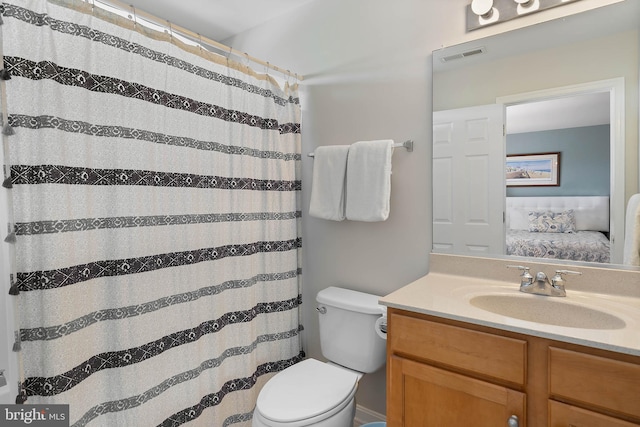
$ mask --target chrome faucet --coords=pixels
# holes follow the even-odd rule
[[[582,273],[580,272],[568,270],[556,270],[555,274],[551,280],[551,286],[559,295],[556,296],[566,296],[565,286],[564,285],[565,281],[562,276],[567,274],[574,275],[582,275]]]
[[[532,286],[533,282],[533,277],[530,273],[530,268],[525,266],[515,265],[507,265],[507,268],[516,268],[522,271],[524,271],[523,272],[520,277],[521,279],[520,290],[524,292],[523,289]]]
[[[550,280],[544,272],[538,272],[534,278],[529,272],[529,267],[514,265],[508,265],[507,268],[517,268],[522,271],[520,289],[521,292],[547,296],[566,297],[566,292],[564,284],[565,282],[562,276],[568,274],[579,275],[583,274],[581,272],[566,270],[556,270],[555,274]]]

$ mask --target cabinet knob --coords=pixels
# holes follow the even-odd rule
[[[519,420],[517,416],[516,415],[512,415],[508,420],[508,427],[519,427]]]

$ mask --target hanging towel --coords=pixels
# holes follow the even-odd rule
[[[349,146],[327,146],[319,147],[315,150],[312,182],[311,197],[309,210],[309,214],[315,217],[329,220],[340,221],[345,220],[345,176],[347,164],[347,158]]]
[[[629,200],[626,213],[625,230],[624,256],[623,261],[624,265],[640,266],[640,193],[639,193],[632,196]]]
[[[390,206],[391,172],[392,140],[379,140],[375,141],[359,141],[350,146],[347,163],[346,194],[346,218],[350,220],[366,221],[370,222],[387,220],[389,214]]]

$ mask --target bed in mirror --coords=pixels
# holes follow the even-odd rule
[[[625,234],[625,206],[631,195],[638,192],[638,111],[640,2],[625,1],[560,19],[438,50],[433,55],[433,252],[475,255],[521,256],[618,265],[622,264]]]

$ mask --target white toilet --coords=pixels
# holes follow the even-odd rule
[[[330,362],[322,362],[315,359],[307,359],[278,373],[267,382],[259,394],[253,416],[252,427],[300,427],[304,426],[327,427],[351,427],[355,416],[355,395],[359,380],[364,374],[376,371],[385,364],[386,352],[386,342],[376,330],[376,321],[383,315],[383,307],[378,304],[378,296],[335,287],[330,287],[319,292],[317,296],[321,347],[322,353]]]

